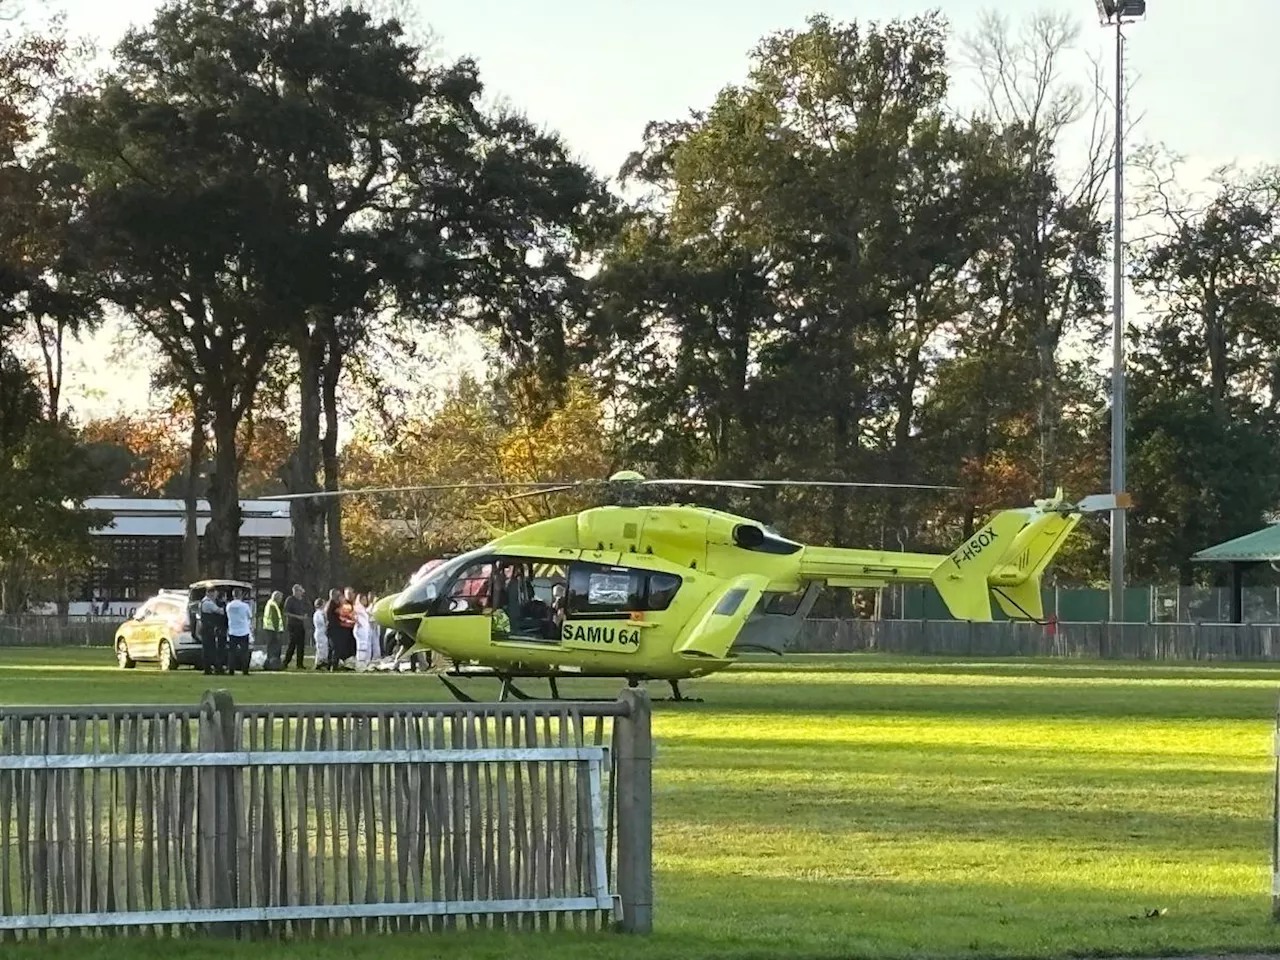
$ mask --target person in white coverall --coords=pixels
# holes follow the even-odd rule
[[[368,594],[360,594],[357,598],[354,608],[356,620],[354,631],[356,645],[356,669],[363,670],[368,669],[373,657],[373,628],[368,603]]]

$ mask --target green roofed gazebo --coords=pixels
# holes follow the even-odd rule
[[[1192,556],[1192,562],[1217,563],[1229,563],[1231,571],[1231,623],[1241,623],[1243,611],[1243,574],[1245,569],[1259,563],[1280,562],[1280,523],[1276,523],[1255,532],[1203,549]]]

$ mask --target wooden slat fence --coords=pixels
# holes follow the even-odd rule
[[[1107,623],[1059,623],[1051,625],[1022,622],[973,623],[957,621],[848,620],[808,620],[790,652],[809,653],[879,652],[905,656],[934,655],[961,657],[1035,657],[1092,659],[1268,662],[1280,659],[1280,625],[1251,625],[1184,623],[1149,624]]]
[[[1272,907],[1272,919],[1280,923],[1280,706],[1278,704],[1273,739],[1274,771],[1272,791],[1273,806],[1272,817],[1272,887],[1271,891]]]
[[[289,936],[487,926],[648,932],[652,924],[652,882],[649,700],[642,690],[626,690],[618,701],[601,703],[244,706],[224,692],[207,694],[200,706],[42,708],[0,708],[0,939],[97,934]]]
[[[0,647],[26,646],[30,647],[113,646],[116,632],[124,618],[77,616],[60,617],[31,614],[0,614]]]

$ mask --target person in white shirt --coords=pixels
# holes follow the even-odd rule
[[[361,594],[357,597],[354,609],[356,620],[356,625],[354,631],[356,643],[356,670],[367,670],[373,658],[373,629],[368,604],[368,595]]]
[[[325,598],[320,597],[316,599],[312,620],[314,644],[314,669],[318,670],[329,668],[329,643],[327,633],[327,611]]]
[[[239,664],[244,675],[248,675],[250,662],[249,641],[251,631],[252,613],[250,606],[243,598],[243,594],[241,588],[236,588],[233,593],[233,598],[226,606],[228,645],[228,672],[233,673]]]

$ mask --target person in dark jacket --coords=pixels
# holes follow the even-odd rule
[[[226,656],[225,619],[218,603],[215,588],[209,587],[199,605],[199,629],[202,648],[203,669],[205,674],[224,673]]]
[[[282,668],[287,669],[295,654],[297,658],[297,669],[303,669],[303,660],[306,642],[306,626],[311,620],[313,613],[306,601],[304,588],[299,584],[295,584],[292,589],[292,595],[284,601],[284,612],[286,620],[287,646]]]
[[[327,634],[329,646],[329,668],[333,669],[348,656],[347,649],[347,633],[350,633],[350,627],[344,627],[341,614],[343,595],[339,588],[333,588],[330,592],[329,600],[326,609]],[[353,633],[350,638],[352,647],[354,647],[354,638]]]

